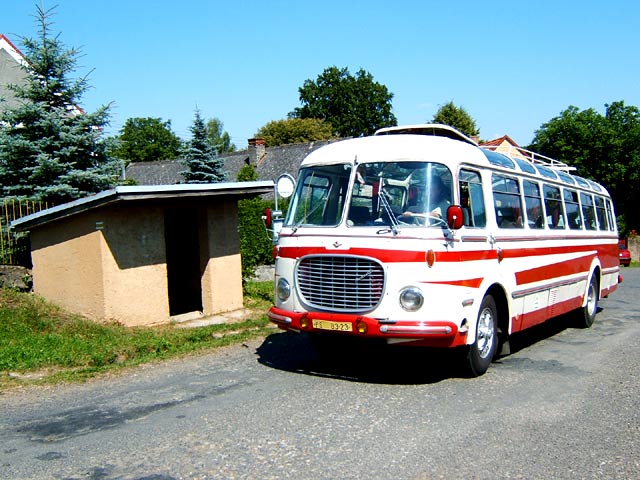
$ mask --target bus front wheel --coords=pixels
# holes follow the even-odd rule
[[[469,348],[466,357],[466,366],[470,375],[476,377],[485,373],[489,367],[493,358],[496,353],[498,344],[497,323],[497,309],[495,301],[491,295],[486,295],[483,300],[480,307],[476,327],[475,341]]]

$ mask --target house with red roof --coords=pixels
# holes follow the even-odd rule
[[[491,140],[485,142],[480,144],[481,147],[490,149],[499,153],[512,157],[520,158],[526,160],[531,160],[531,153],[518,145],[512,138],[505,134],[504,136]]]

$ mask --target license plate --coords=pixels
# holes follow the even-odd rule
[[[328,330],[333,331],[337,331],[352,332],[352,324],[349,322],[340,322],[321,320],[312,320],[312,325],[314,329]]]

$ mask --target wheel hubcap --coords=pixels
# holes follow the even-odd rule
[[[490,309],[485,309],[480,315],[477,328],[478,329],[477,336],[477,347],[480,357],[486,358],[491,350],[495,335],[493,317],[492,313]]]
[[[596,293],[596,289],[594,283],[591,283],[588,291],[587,302],[587,310],[589,315],[592,316],[594,315],[596,307],[596,300],[597,298]]]

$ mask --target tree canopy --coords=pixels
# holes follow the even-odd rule
[[[606,187],[612,196],[617,211],[621,233],[640,228],[640,211],[637,207],[640,202],[640,110],[634,106],[625,106],[624,101],[617,101],[605,106],[606,110],[604,116],[592,108],[580,111],[576,106],[570,106],[559,115],[542,125],[535,133],[530,149],[565,162],[577,168],[577,174],[594,180]]]
[[[333,129],[330,123],[323,120],[312,118],[292,118],[288,119],[270,121],[259,129],[255,136],[264,139],[267,146],[271,147],[285,144],[300,143],[329,139],[333,137]]]
[[[210,146],[218,153],[216,154],[228,153],[236,151],[236,146],[231,142],[231,138],[228,132],[224,131],[224,124],[219,118],[211,118],[206,123],[207,136]]]
[[[433,117],[432,122],[448,125],[455,128],[469,137],[477,136],[479,131],[474,120],[463,107],[456,107],[452,100],[441,106]]]
[[[50,19],[54,9],[45,10],[37,5],[36,19],[40,35],[36,38],[22,38],[26,63],[22,67],[27,74],[23,84],[8,87],[19,101],[16,107],[4,110],[0,115],[0,196],[26,197],[58,203],[78,198],[111,187],[118,179],[119,170],[118,164],[108,157],[102,135],[102,128],[109,123],[109,105],[102,106],[94,113],[83,112],[78,106],[82,96],[90,86],[86,77],[71,79],[76,67],[79,50],[67,49],[57,35],[52,37],[50,30]]]
[[[295,109],[289,114],[289,118],[314,119],[324,120],[332,125],[335,134],[342,137],[358,137],[372,134],[379,128],[397,125],[397,120],[392,111],[392,102],[393,94],[388,91],[387,87],[374,81],[371,74],[360,68],[354,77],[346,67],[341,69],[333,66],[324,70],[315,81],[308,79],[299,90],[299,96],[302,106]]]
[[[225,180],[226,175],[223,170],[224,162],[217,156],[216,152],[209,142],[208,135],[208,131],[199,111],[196,110],[194,120],[190,130],[193,137],[188,141],[184,150],[184,161],[189,170],[181,172],[187,183],[217,183]]]
[[[114,151],[114,155],[128,162],[142,162],[174,159],[178,157],[182,146],[180,138],[173,133],[170,120],[164,121],[160,118],[146,117],[128,118],[117,136],[118,144]]]

